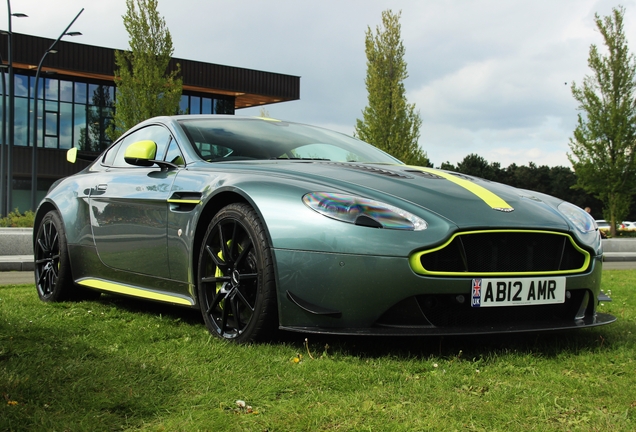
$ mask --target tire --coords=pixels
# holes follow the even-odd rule
[[[76,286],[73,282],[64,226],[58,212],[53,210],[46,214],[38,228],[34,248],[36,290],[41,300],[45,302],[58,302],[68,300],[94,299],[100,296],[99,292],[86,290]]]
[[[212,220],[205,234],[198,261],[198,298],[205,323],[210,333],[220,338],[241,343],[267,339],[271,337],[278,323],[275,282],[272,255],[267,241],[266,232],[257,214],[249,205],[239,203],[226,206]]]

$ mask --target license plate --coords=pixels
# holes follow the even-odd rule
[[[495,307],[506,306],[539,305],[547,304],[564,303],[565,299],[565,277],[540,277],[538,278],[522,278],[510,279],[494,278],[492,279],[480,278],[472,280],[472,288],[471,303],[472,307]]]

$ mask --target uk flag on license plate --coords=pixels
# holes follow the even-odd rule
[[[473,279],[472,282],[472,299],[471,306],[474,307],[480,307],[481,305],[481,295],[482,279]]]

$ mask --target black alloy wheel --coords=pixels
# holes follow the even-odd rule
[[[66,242],[65,231],[58,211],[49,211],[44,217],[37,231],[34,247],[35,271],[35,279],[38,295],[42,301],[53,302],[66,300],[70,298],[73,284],[71,274]]]
[[[235,341],[240,343],[264,339],[270,336],[277,324],[276,296],[272,256],[267,240],[266,232],[256,212],[247,204],[238,203],[229,205],[221,210],[212,220],[204,237],[198,264],[198,296],[205,323],[211,333],[221,338]]]

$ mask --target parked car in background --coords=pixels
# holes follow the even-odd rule
[[[636,229],[636,222],[629,221],[626,221],[622,222],[620,229],[631,231],[635,231]]]
[[[597,220],[595,221],[597,225],[599,230],[605,231],[609,231],[610,229],[610,223],[605,220]]]

